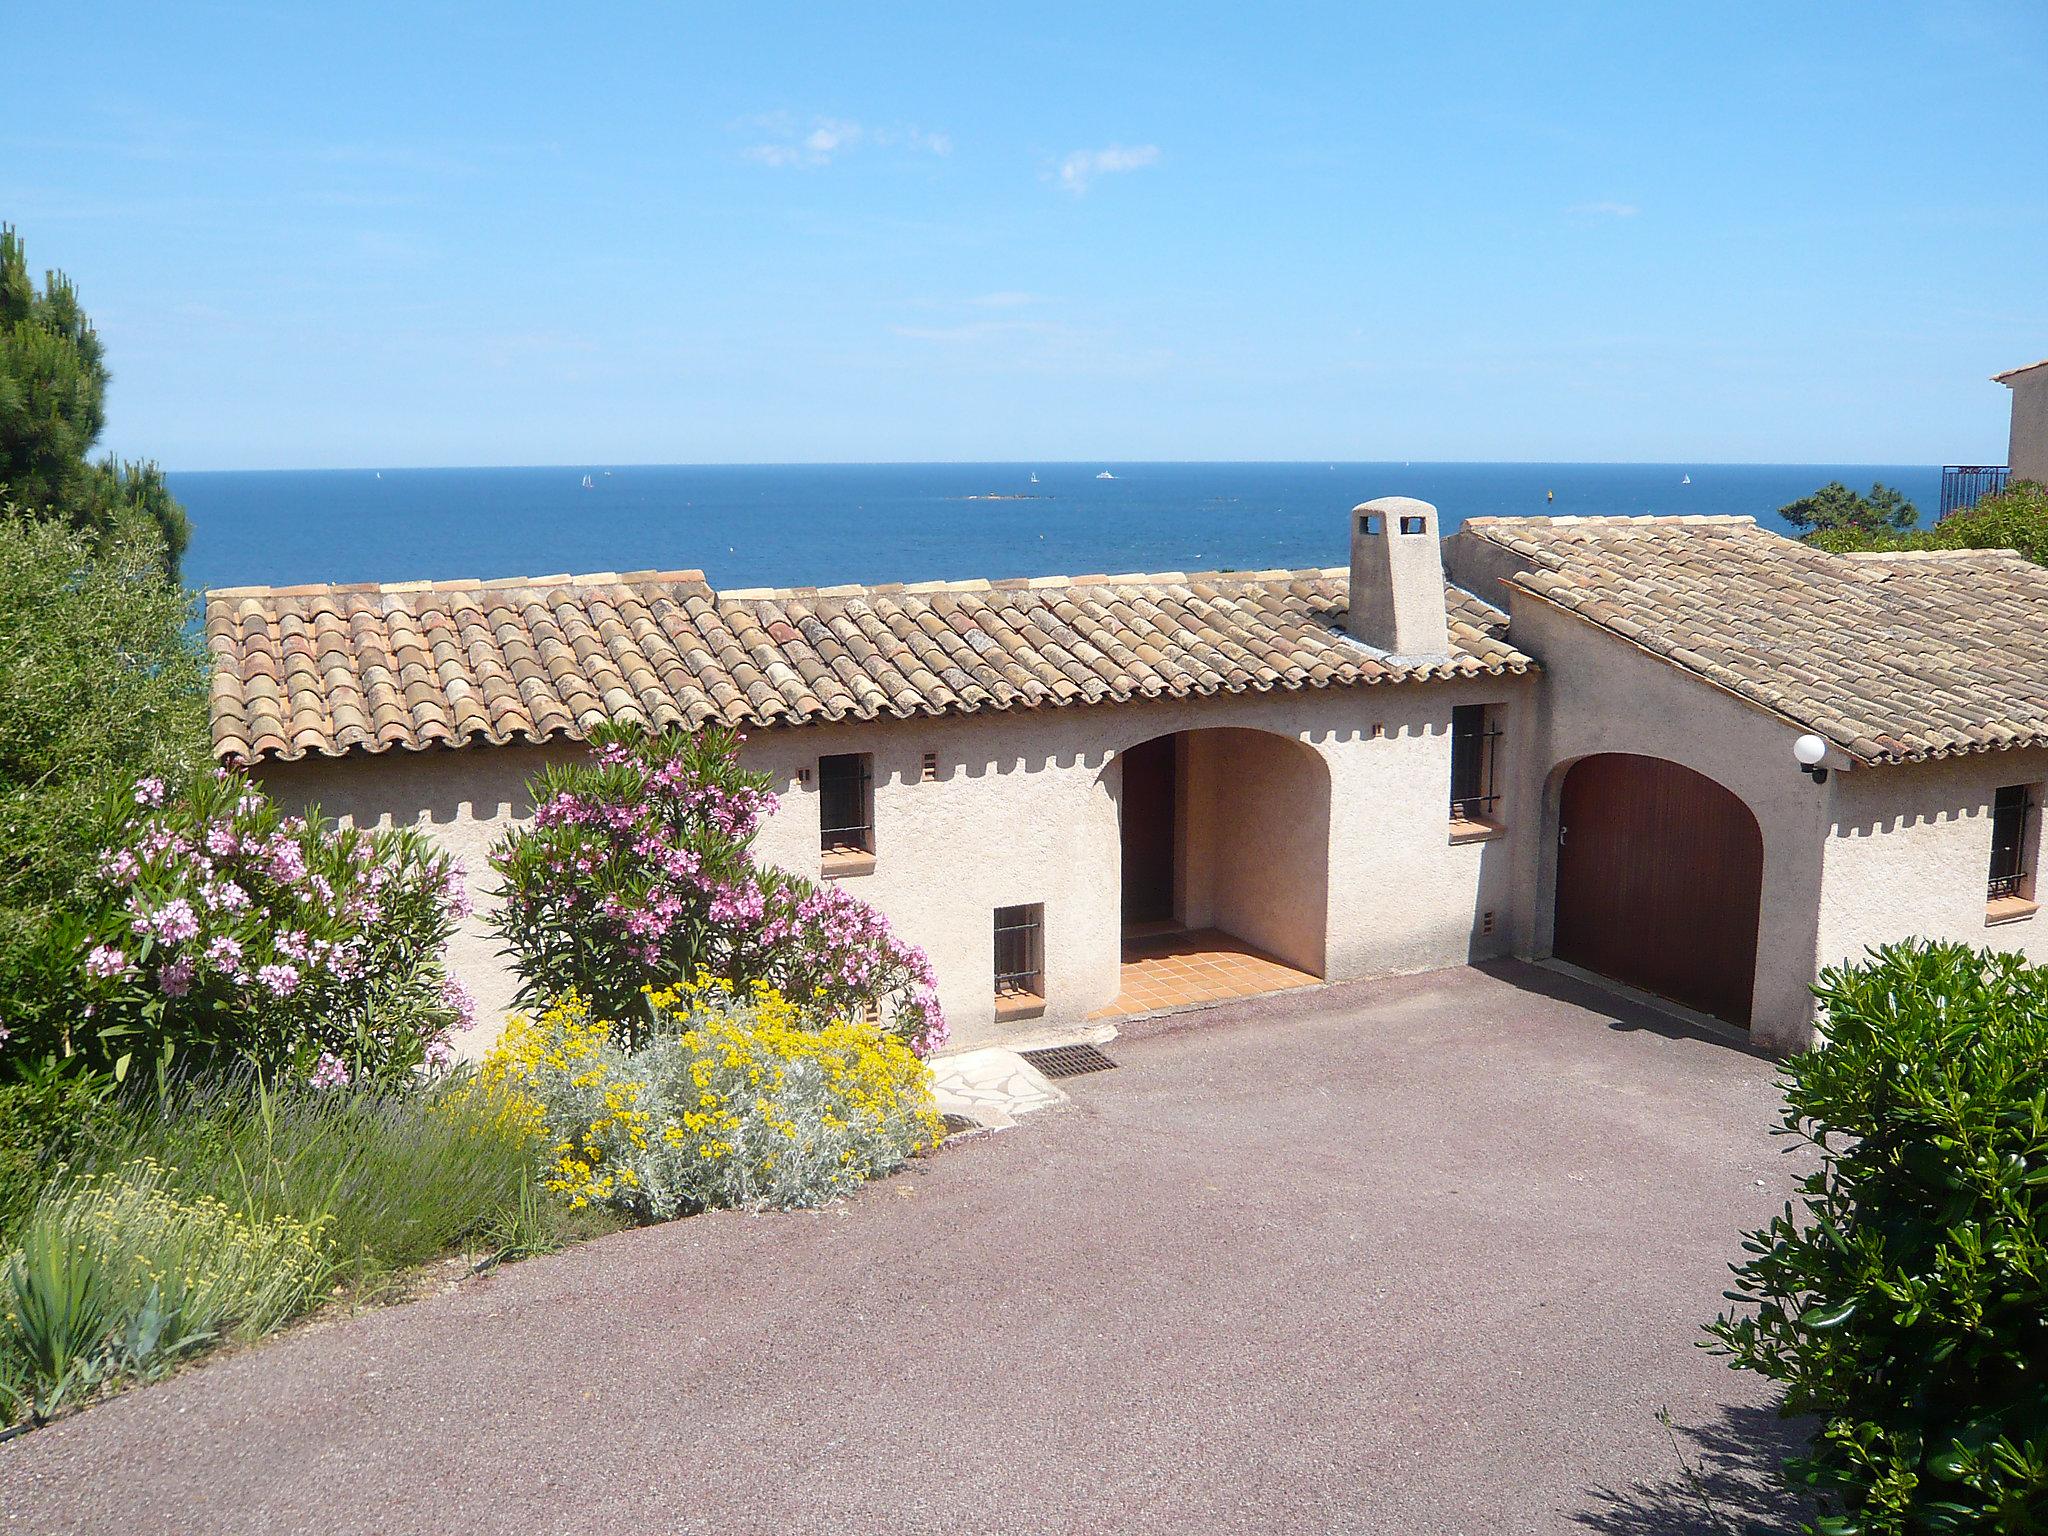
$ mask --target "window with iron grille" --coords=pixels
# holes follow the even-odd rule
[[[1500,798],[1498,790],[1498,744],[1502,734],[1493,705],[1464,705],[1452,709],[1450,812],[1451,819],[1491,824],[1497,820]]]
[[[2029,857],[2028,838],[2031,819],[2036,808],[2032,792],[2025,786],[2009,786],[1996,790],[1992,811],[1992,846],[1987,894],[1990,901],[2013,898],[2031,899],[2034,883]]]
[[[870,754],[834,754],[820,757],[818,768],[820,804],[820,845],[825,854],[875,853],[873,815],[872,758]]]
[[[1043,904],[1032,904],[997,908],[994,914],[994,982],[996,998],[1043,997]]]

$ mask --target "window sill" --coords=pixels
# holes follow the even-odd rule
[[[1014,993],[998,994],[995,1000],[994,1013],[996,1022],[1002,1023],[1042,1016],[1046,1010],[1045,998],[1036,994],[1018,992]]]
[[[1490,841],[1505,835],[1506,827],[1494,823],[1469,818],[1453,817],[1449,823],[1449,841],[1452,846]]]
[[[839,879],[863,876],[873,873],[878,859],[873,853],[855,850],[836,850],[823,853],[821,860],[821,877],[829,879]]]
[[[1987,927],[2032,919],[2039,909],[2038,903],[2021,897],[2006,897],[1987,901],[1985,921]]]

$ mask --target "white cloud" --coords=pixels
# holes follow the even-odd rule
[[[1102,175],[1128,172],[1156,165],[1162,156],[1156,144],[1131,147],[1112,145],[1098,150],[1079,150],[1069,154],[1060,163],[1057,173],[1059,184],[1068,192],[1079,195],[1085,192],[1093,178]]]
[[[915,128],[890,127],[870,128],[856,121],[819,116],[802,123],[783,112],[749,119],[742,126],[766,136],[740,151],[745,159],[773,168],[820,167],[830,164],[837,156],[866,144],[882,148],[900,148],[942,157],[951,153],[951,136]]]
[[[1641,211],[1637,204],[1615,201],[1593,201],[1573,205],[1566,210],[1571,215],[1617,218],[1633,218]]]
[[[891,325],[890,330],[897,336],[912,340],[941,343],[965,343],[983,340],[996,336],[1024,333],[1044,334],[1053,329],[1041,322],[982,320],[949,326],[919,326]]]

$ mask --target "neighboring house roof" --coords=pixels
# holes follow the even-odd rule
[[[2005,550],[1834,555],[1761,528],[1749,517],[1473,518],[1460,531],[1510,550],[1523,567],[1506,584],[1582,616],[1688,672],[1826,739],[1854,758],[1873,765],[2048,743],[2048,571]]]
[[[1348,572],[1340,570],[1104,576],[814,589],[714,591],[697,571],[375,585],[224,589],[207,594],[207,638],[215,657],[211,721],[216,755],[229,762],[581,737],[605,717],[639,717],[660,724],[754,726],[925,715],[1524,672],[1532,663],[1504,642],[1505,616],[1465,592],[1448,589],[1453,654],[1433,661],[1390,657],[1343,634]]]
[[[2009,385],[2016,378],[2043,368],[2048,368],[2048,358],[2034,363],[2002,372],[1992,376],[1992,381]]]

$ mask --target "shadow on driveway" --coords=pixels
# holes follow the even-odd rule
[[[1639,1484],[1627,1493],[1604,1488],[1591,1490],[1600,1506],[1576,1516],[1581,1525],[1609,1536],[1747,1536],[1791,1532],[1813,1513],[1809,1501],[1785,1488],[1777,1475],[1783,1460],[1804,1450],[1813,1423],[1809,1420],[1787,1420],[1767,1406],[1725,1406],[1711,1423],[1700,1427],[1672,1426],[1674,1473],[1665,1480]]]

